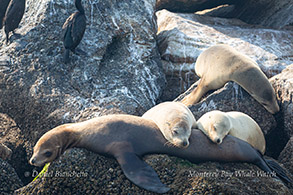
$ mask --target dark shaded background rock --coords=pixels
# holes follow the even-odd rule
[[[218,8],[223,9],[222,5],[232,5],[228,9],[224,7],[225,11],[221,11],[221,12],[213,10],[213,16],[218,16],[230,18],[238,18],[247,23],[252,24],[256,24],[276,28],[280,28],[284,26],[289,24],[293,25],[293,1],[291,0],[248,0],[246,1],[230,0],[170,0],[158,0],[156,6],[157,9],[166,9],[175,12],[189,12],[193,13],[197,11],[214,8]]]
[[[0,174],[1,172],[0,179],[0,193],[3,194],[13,194],[14,190],[15,190],[23,186],[23,184],[16,173],[14,169],[8,162],[3,160],[0,157]]]

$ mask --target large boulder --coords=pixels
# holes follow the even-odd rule
[[[208,15],[224,17],[231,18],[236,18],[240,19],[245,22],[251,24],[256,24],[276,28],[280,28],[293,23],[293,0],[249,0],[245,1],[229,0],[158,0],[156,5],[157,9],[166,9],[175,12],[188,12],[192,13],[204,10],[204,13]]]
[[[86,52],[86,55],[77,55],[71,54],[71,64],[63,64],[63,44],[61,40],[61,28],[67,17],[76,10],[73,1],[52,1],[48,0],[42,1],[33,0],[27,2],[26,11],[19,28],[15,31],[21,34],[21,38],[17,39],[12,35],[12,43],[6,45],[2,36],[0,47],[1,64],[0,69],[0,112],[5,113],[12,117],[22,130],[26,138],[33,143],[46,131],[64,122],[72,122],[110,113],[126,113],[139,115],[154,105],[165,85],[165,77],[162,70],[155,38],[156,26],[154,18],[154,7],[155,1],[151,0],[145,1],[107,1],[83,2],[87,18],[87,28],[83,39],[78,48]]]

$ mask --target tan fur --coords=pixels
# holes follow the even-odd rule
[[[265,139],[263,133],[258,125],[252,118],[245,114],[240,112],[222,112],[217,110],[213,110],[215,111],[208,112],[201,117],[197,122],[198,128],[204,132],[212,141],[219,144],[223,141],[224,137],[228,134],[234,136],[247,142],[257,149],[264,155],[266,146]]]
[[[196,126],[196,121],[191,111],[183,104],[179,102],[165,102],[155,106],[146,112],[142,117],[144,118],[153,120],[157,125],[160,129],[165,138],[172,144],[178,147],[188,147],[189,143],[188,139],[189,139],[191,132],[191,128]]]
[[[193,91],[182,100],[182,103],[188,106],[197,103],[206,92],[223,87],[225,83],[229,81],[233,81],[237,83],[242,87],[254,98],[266,108],[269,112],[273,114],[279,111],[279,108],[276,97],[275,92],[272,86],[265,75],[258,66],[256,62],[227,45],[217,45],[209,48],[200,54],[196,62],[195,67],[195,71],[197,75],[201,77],[199,84]]]

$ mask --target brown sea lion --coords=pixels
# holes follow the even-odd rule
[[[260,153],[249,144],[237,138],[228,135],[220,146],[211,142],[200,130],[192,130],[189,147],[183,149],[166,145],[166,140],[155,123],[151,120],[140,117],[129,115],[108,115],[81,122],[61,125],[47,132],[39,139],[34,148],[34,152],[30,160],[31,165],[42,166],[46,163],[51,162],[57,158],[69,148],[75,147],[84,148],[99,154],[110,156],[114,157],[120,165],[126,177],[135,184],[147,190],[159,193],[166,193],[169,189],[166,185],[162,184],[156,172],[140,158],[145,155],[150,154],[167,154],[189,160],[194,163],[199,162],[211,161],[234,162],[248,162],[256,165],[266,172],[271,173],[275,171],[284,181],[291,182],[279,165],[273,161],[265,160]]]

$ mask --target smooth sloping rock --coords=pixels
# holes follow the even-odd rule
[[[235,2],[235,0],[157,0],[156,5],[156,9],[158,10],[162,9],[166,9],[170,11],[177,12],[194,12],[207,9],[213,8],[221,5],[228,4]]]
[[[168,63],[163,63],[165,70],[169,72],[172,71],[177,72],[182,71],[187,72],[194,69],[194,63],[200,53],[209,47],[218,44],[227,44],[233,47],[240,52],[255,60],[268,77],[270,77],[279,73],[289,64],[293,63],[293,59],[291,54],[293,42],[293,32],[288,30],[277,30],[267,29],[246,24],[236,19],[227,19],[196,15],[197,14],[188,14],[172,13],[166,10],[156,12],[158,24],[158,36],[157,38],[162,59],[168,61]]]
[[[214,8],[212,11],[214,16],[218,16],[230,18],[238,18],[250,24],[256,24],[276,28],[280,28],[286,25],[293,23],[293,0],[248,0],[244,1],[230,0],[158,0],[156,5],[157,9],[165,9],[176,12],[189,12],[193,13],[197,11]],[[226,5],[230,5],[228,9]],[[221,11],[217,10],[221,8]]]

